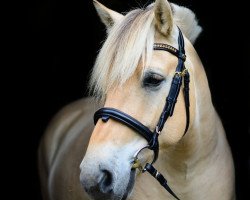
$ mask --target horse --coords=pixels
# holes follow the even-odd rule
[[[235,199],[234,165],[231,153],[222,123],[213,105],[207,77],[201,61],[193,46],[202,29],[198,24],[195,14],[190,9],[170,3],[166,0],[157,0],[144,8],[132,10],[125,15],[112,10],[94,0],[94,6],[101,20],[107,28],[107,37],[97,57],[92,71],[89,86],[92,96],[81,99],[66,106],[56,115],[47,128],[41,140],[38,153],[39,159],[39,170],[43,200],[82,200],[91,199],[96,200],[103,199],[116,200],[177,199],[188,200],[201,199],[206,200],[211,199],[230,200]]]

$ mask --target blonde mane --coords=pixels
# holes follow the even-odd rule
[[[91,94],[99,100],[105,100],[107,92],[110,88],[120,86],[126,82],[134,73],[140,61],[142,64],[142,70],[141,74],[143,74],[145,68],[150,60],[152,54],[155,30],[155,25],[153,21],[154,17],[153,3],[144,9],[136,9],[131,11],[119,22],[114,24],[112,28],[108,32],[108,36],[104,44],[97,57],[96,62],[92,71],[89,83],[89,90]],[[194,13],[190,10],[184,7],[173,4],[171,4],[175,24],[180,27],[185,36],[193,43],[200,33],[202,29],[198,24]]]
[[[134,73],[140,60],[143,64],[144,67],[148,62],[151,57],[155,31],[154,30],[153,17],[154,17],[152,8],[146,8],[145,10],[139,9],[134,10],[128,13],[124,18],[121,23],[115,24],[110,31],[108,37],[99,53],[94,67],[91,76],[90,83],[89,87],[92,94],[100,100],[104,99],[109,89],[116,86],[121,85],[127,81]]]

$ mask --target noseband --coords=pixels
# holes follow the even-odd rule
[[[167,180],[153,167],[153,163],[157,160],[159,152],[159,143],[158,138],[162,130],[167,119],[173,115],[174,110],[180,90],[182,83],[184,77],[184,96],[186,112],[186,124],[184,136],[188,129],[190,116],[189,111],[189,85],[190,79],[188,71],[185,67],[184,63],[186,59],[184,47],[184,39],[181,31],[179,28],[178,45],[179,50],[169,45],[160,43],[155,43],[153,49],[167,51],[174,55],[178,58],[178,62],[175,73],[173,78],[168,96],[167,96],[165,105],[158,122],[153,132],[147,127],[137,120],[129,115],[117,109],[104,107],[95,112],[94,117],[94,123],[96,124],[99,118],[101,118],[103,122],[107,122],[111,118],[133,129],[147,140],[148,144],[145,148],[147,148],[153,151],[154,155],[153,159],[151,163],[147,163],[144,169],[139,162],[136,155],[132,168],[142,168],[142,172],[148,171],[153,177],[157,179],[160,184],[172,195],[177,199],[179,199],[167,184]]]

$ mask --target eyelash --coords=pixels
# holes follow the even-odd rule
[[[146,87],[155,88],[157,87],[165,80],[164,77],[158,74],[148,74],[148,76],[147,74],[143,80],[143,86]]]

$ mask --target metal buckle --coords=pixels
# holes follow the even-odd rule
[[[138,158],[134,158],[136,159],[133,161],[132,169],[137,169],[142,172],[143,170],[142,164],[141,163]]]
[[[161,131],[159,131],[159,127],[157,125],[155,131],[159,136],[161,133]]]
[[[185,67],[183,70],[184,71],[179,72],[175,72],[175,75],[182,76],[183,78],[188,71]]]
[[[184,54],[182,54],[181,58],[182,58],[185,63],[186,57],[186,55]]]

